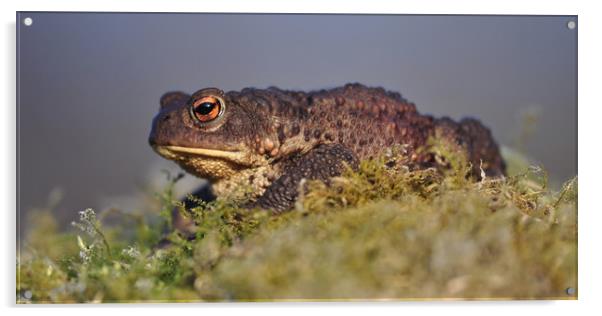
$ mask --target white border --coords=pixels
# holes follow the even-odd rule
[[[517,1],[513,0],[497,1],[417,1],[392,4],[392,1],[374,0],[360,2],[315,0],[305,1],[261,0],[215,1],[158,0],[136,1],[132,0],[78,1],[37,1],[29,0],[16,3],[1,3],[0,14],[3,20],[2,68],[5,72],[1,79],[1,94],[5,101],[2,107],[2,118],[0,143],[3,172],[0,193],[0,201],[4,201],[2,243],[6,249],[0,261],[3,284],[0,288],[4,308],[10,307],[4,312],[34,313],[38,312],[68,315],[85,313],[102,314],[107,312],[106,308],[128,309],[133,305],[113,305],[81,311],[81,307],[69,308],[28,308],[14,305],[15,297],[14,261],[15,251],[15,103],[15,11],[59,11],[194,12],[353,13],[467,14],[523,14],[578,15],[579,45],[579,64],[578,163],[580,172],[579,225],[579,301],[540,302],[530,301],[506,302],[421,302],[385,303],[249,304],[168,304],[143,305],[144,313],[164,314],[169,311],[165,308],[177,308],[177,313],[207,313],[211,312],[254,313],[264,315],[301,314],[320,312],[333,312],[332,308],[336,308],[346,315],[350,313],[426,314],[499,315],[517,314],[570,315],[585,313],[595,308],[599,300],[602,264],[599,245],[602,207],[595,204],[595,179],[602,179],[600,172],[601,150],[600,132],[602,87],[600,62],[602,37],[600,12],[594,1]]]

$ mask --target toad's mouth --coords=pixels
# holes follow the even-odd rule
[[[154,150],[162,156],[168,159],[175,160],[181,160],[185,157],[191,157],[223,160],[243,166],[257,166],[265,163],[259,159],[252,157],[250,154],[243,151],[230,151],[201,148],[196,148],[177,146],[153,146]]]

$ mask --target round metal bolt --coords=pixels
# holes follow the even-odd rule
[[[574,295],[575,293],[575,289],[572,287],[568,287],[566,290],[566,294],[569,295]]]
[[[576,22],[574,21],[569,21],[567,24],[568,29],[572,30],[575,29],[576,26]]]

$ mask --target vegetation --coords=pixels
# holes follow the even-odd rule
[[[567,181],[558,192],[549,189],[545,172],[540,168],[528,166],[514,154],[505,153],[512,174],[504,179],[487,178],[477,182],[466,177],[469,166],[463,157],[444,144],[434,143],[438,158],[448,163],[449,169],[441,173],[431,169],[411,171],[396,162],[404,156],[396,150],[376,160],[363,161],[357,171],[349,170],[328,185],[318,182],[307,182],[294,211],[273,217],[265,211],[239,209],[233,202],[218,200],[187,211],[171,191],[179,177],[170,180],[164,191],[155,197],[155,211],[111,213],[117,222],[109,225],[106,212],[82,211],[72,230],[65,232],[59,230],[51,211],[32,215],[29,233],[17,257],[17,302],[22,303],[210,301],[317,300],[463,298],[575,299],[577,295],[577,178]],[[172,246],[154,249],[171,223],[168,215],[175,206],[198,224],[197,239],[187,240],[172,232],[166,236]]]

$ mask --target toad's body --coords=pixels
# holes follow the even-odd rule
[[[414,105],[403,99],[398,93],[388,92],[381,88],[371,88],[358,84],[348,84],[343,87],[312,92],[284,91],[276,88],[262,89],[245,89],[240,92],[223,92],[214,88],[200,90],[191,96],[180,92],[167,93],[161,99],[161,111],[154,119],[149,141],[155,150],[164,157],[175,161],[188,172],[211,181],[215,195],[226,195],[243,186],[252,188],[256,206],[281,211],[291,208],[297,196],[298,186],[302,179],[326,179],[340,174],[345,164],[355,166],[359,160],[380,156],[388,148],[401,145],[409,158],[405,162],[409,168],[437,167],[437,163],[427,148],[429,138],[435,136],[449,140],[465,152],[473,167],[473,177],[480,177],[479,167],[489,176],[503,175],[505,167],[497,146],[488,129],[474,119],[465,119],[457,123],[447,118],[438,119],[418,113]]]

